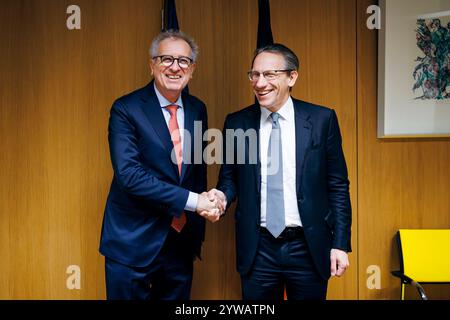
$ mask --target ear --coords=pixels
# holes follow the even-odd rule
[[[190,73],[190,78],[194,77],[193,76],[193,74],[196,68],[196,63],[193,63],[190,68],[192,69],[190,71],[191,75]]]
[[[297,80],[298,76],[298,72],[294,70],[295,71],[291,71],[289,78],[289,82],[288,86],[292,88],[295,84]]]
[[[149,59],[149,66],[152,77],[154,74],[154,68],[156,67],[153,59]]]

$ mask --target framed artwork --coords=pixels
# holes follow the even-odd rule
[[[379,31],[378,54],[378,138],[385,138],[450,137],[450,0],[380,0],[382,20],[381,27]]]

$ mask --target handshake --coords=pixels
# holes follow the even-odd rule
[[[226,208],[227,202],[226,198],[223,192],[219,190],[215,189],[211,189],[210,191],[199,194],[196,211],[198,214],[211,222],[215,222],[219,220],[220,216],[224,214]]]

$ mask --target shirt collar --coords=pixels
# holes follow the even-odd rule
[[[175,103],[173,103],[168,100],[161,94],[157,88],[155,83],[154,82],[154,87],[156,95],[158,99],[160,105],[162,109],[163,108],[167,107],[169,105],[174,105],[174,104],[179,106],[179,108],[183,108],[183,102],[182,104],[181,94]]]
[[[283,120],[289,121],[294,118],[294,113],[292,97],[291,99],[290,95],[288,99],[285,103],[277,112]],[[260,107],[261,111],[262,120],[267,121],[269,117],[272,112],[266,108],[264,107]]]

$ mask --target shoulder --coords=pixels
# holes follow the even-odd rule
[[[294,104],[295,112],[299,117],[312,124],[317,128],[324,128],[324,130],[329,130],[330,126],[331,127],[337,126],[338,121],[336,113],[334,109],[327,107],[296,99],[293,99]]]
[[[333,109],[328,107],[323,106],[309,102],[292,98],[294,104],[294,108],[295,108],[305,117],[315,119],[329,119],[335,113]]]
[[[132,104],[146,98],[153,94],[154,96],[155,94],[154,90],[149,84],[145,86],[128,93],[118,98],[116,101],[120,101],[122,103],[127,105]]]
[[[189,94],[187,94],[183,93],[182,96],[183,100],[184,100],[191,104],[195,106],[203,106],[205,105],[203,101],[197,97],[193,95]]]
[[[184,105],[186,102],[190,106],[195,110],[203,112],[206,112],[206,107],[204,102],[198,98],[196,96],[184,93],[183,92],[182,97]]]
[[[132,109],[141,104],[152,94],[155,94],[153,89],[149,84],[145,86],[128,93],[116,99],[113,104],[112,109],[117,109],[128,110]]]
[[[331,133],[339,133],[340,130],[336,113],[334,109],[319,105],[299,100],[293,100],[296,110],[295,112],[304,120],[312,124],[315,131],[322,131],[324,135],[328,135]]]
[[[237,111],[228,114],[226,118],[226,121],[238,121],[244,119],[249,116],[258,115],[260,111],[258,106],[255,104],[253,104]]]

